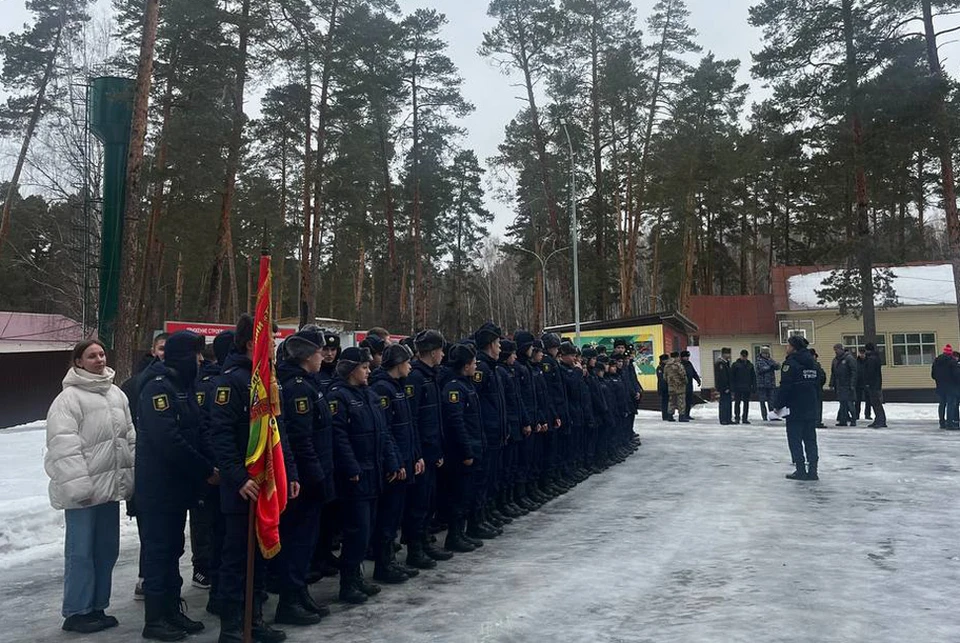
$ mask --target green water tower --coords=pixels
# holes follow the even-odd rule
[[[118,296],[121,275],[123,219],[126,190],[127,161],[129,150],[135,82],[130,79],[114,77],[100,77],[92,80],[89,109],[91,131],[104,147],[102,228],[99,278],[98,325],[98,336],[108,347],[112,348],[119,301]]]

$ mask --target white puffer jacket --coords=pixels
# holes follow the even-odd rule
[[[45,469],[50,478],[49,493],[51,505],[57,510],[87,507],[114,501],[129,500],[134,491],[134,458],[136,437],[126,396],[113,382],[115,372],[108,368],[102,376],[76,368],[71,368],[63,380],[63,390],[53,402],[47,415],[47,451],[45,457]]]

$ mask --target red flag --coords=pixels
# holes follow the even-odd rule
[[[266,253],[261,257],[259,283],[254,324],[254,344],[250,399],[250,431],[245,463],[250,477],[258,483],[260,491],[256,506],[256,530],[258,542],[263,556],[268,559],[273,557],[280,551],[279,522],[287,502],[287,479],[277,420],[281,412],[281,407],[274,362],[275,355],[271,306],[271,257]]]

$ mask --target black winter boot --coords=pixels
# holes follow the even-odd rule
[[[173,626],[190,634],[194,634],[204,630],[204,624],[199,621],[193,620],[187,617],[185,612],[186,604],[178,594],[172,594],[168,600],[167,622]]]
[[[431,536],[424,534],[420,539],[422,543],[423,552],[430,558],[436,561],[447,561],[453,558],[453,553],[437,547],[431,539]]]
[[[299,626],[313,625],[319,623],[322,618],[316,613],[309,610],[304,606],[300,595],[300,591],[285,591],[280,593],[275,615],[275,623]]]
[[[346,603],[353,604],[361,604],[367,602],[368,598],[367,594],[362,591],[360,587],[360,572],[358,568],[357,570],[342,570],[340,577],[340,583],[339,600]]]
[[[476,547],[464,537],[464,528],[462,518],[451,521],[447,534],[444,547],[448,552],[467,553],[474,551]]]
[[[377,557],[374,570],[373,578],[378,581],[390,584],[399,584],[407,581],[408,577],[395,563],[395,554],[392,541],[379,544],[376,551]]]
[[[477,510],[472,513],[468,520],[466,534],[470,539],[489,540],[496,538],[499,534],[483,521],[481,511]]]
[[[143,638],[151,640],[164,641],[180,641],[187,637],[187,631],[173,625],[168,621],[169,603],[169,597],[165,595],[158,595],[146,594],[144,598],[145,623],[142,633]]]
[[[788,479],[800,481],[804,481],[808,479],[807,476],[807,472],[804,463],[800,462],[795,464],[796,470],[792,473],[785,476]]]
[[[502,527],[507,524],[506,516],[500,513],[494,505],[487,505],[483,511],[483,521],[485,522],[499,532],[502,532]]]
[[[512,521],[514,519],[521,517],[526,512],[520,511],[519,507],[511,504],[510,497],[510,490],[505,489],[500,492],[498,499],[498,511]]]
[[[406,565],[412,568],[426,570],[433,569],[437,567],[436,561],[425,553],[422,540],[415,537],[412,541],[407,543],[407,550]]]
[[[808,464],[807,477],[805,478],[809,481],[819,481],[818,472],[818,462],[812,462]]]
[[[272,627],[263,620],[263,608],[264,600],[255,597],[253,607],[252,630],[252,639],[260,643],[281,643],[286,640],[287,636],[285,632]]]
[[[515,513],[515,517],[521,517],[529,513],[528,509],[521,507],[517,501],[516,485],[509,487],[504,493],[505,506]]]
[[[326,605],[322,605],[316,602],[310,592],[307,586],[300,588],[298,595],[300,603],[304,608],[322,618],[330,615],[330,609]]]
[[[221,601],[219,604],[220,628],[220,632],[218,643],[242,643],[243,639],[242,621],[243,615],[243,609],[241,604],[228,601]]]

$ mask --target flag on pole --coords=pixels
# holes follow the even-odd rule
[[[281,412],[281,407],[274,362],[275,355],[271,306],[271,257],[266,250],[261,257],[254,327],[254,344],[250,399],[250,432],[245,463],[250,477],[258,483],[260,491],[255,507],[257,540],[264,558],[270,559],[280,551],[279,522],[287,502],[287,479],[277,420]]]

